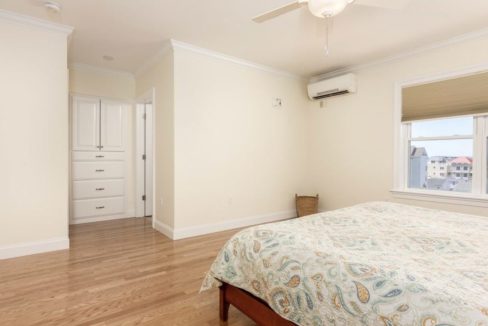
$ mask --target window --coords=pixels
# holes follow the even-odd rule
[[[447,72],[426,78],[425,75],[418,79],[397,83],[395,90],[395,105],[394,109],[395,129],[394,172],[392,193],[395,197],[412,200],[425,200],[443,203],[467,205],[488,208],[488,94],[486,86],[488,82],[488,63],[480,68],[467,68],[461,72],[455,71]]]
[[[487,170],[488,148],[487,140],[488,136],[488,114],[478,116],[472,116],[413,121],[401,123],[407,136],[404,140],[405,148],[408,152],[406,165],[407,169],[406,188],[415,190],[472,194],[488,194],[488,172],[482,173]]]

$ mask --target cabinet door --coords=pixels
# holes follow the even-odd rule
[[[99,150],[100,140],[100,118],[99,113],[100,103],[99,99],[86,97],[79,97],[75,96],[72,100],[72,116],[73,122],[72,133],[73,150],[90,151],[95,151]]]
[[[127,116],[127,108],[126,104],[102,100],[101,105],[101,151],[125,151]]]

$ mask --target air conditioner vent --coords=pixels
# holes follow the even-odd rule
[[[310,98],[314,100],[318,100],[330,97],[335,96],[356,92],[356,78],[354,74],[348,74],[340,76],[311,83],[308,86],[308,93]]]
[[[312,99],[317,100],[318,100],[330,97],[346,94],[351,93],[347,90],[345,90],[343,91],[332,92],[325,94],[316,96]]]

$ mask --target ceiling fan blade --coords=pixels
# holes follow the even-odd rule
[[[382,8],[400,10],[406,7],[411,0],[356,0],[352,3],[359,5],[369,6]]]
[[[261,23],[279,16],[289,12],[300,8],[308,2],[307,0],[298,0],[294,2],[275,9],[255,17],[253,19],[254,22]]]

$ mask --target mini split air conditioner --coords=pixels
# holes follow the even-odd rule
[[[356,93],[356,76],[351,73],[340,76],[311,83],[308,86],[308,92],[310,99],[314,100],[318,100],[334,96],[350,93]]]

